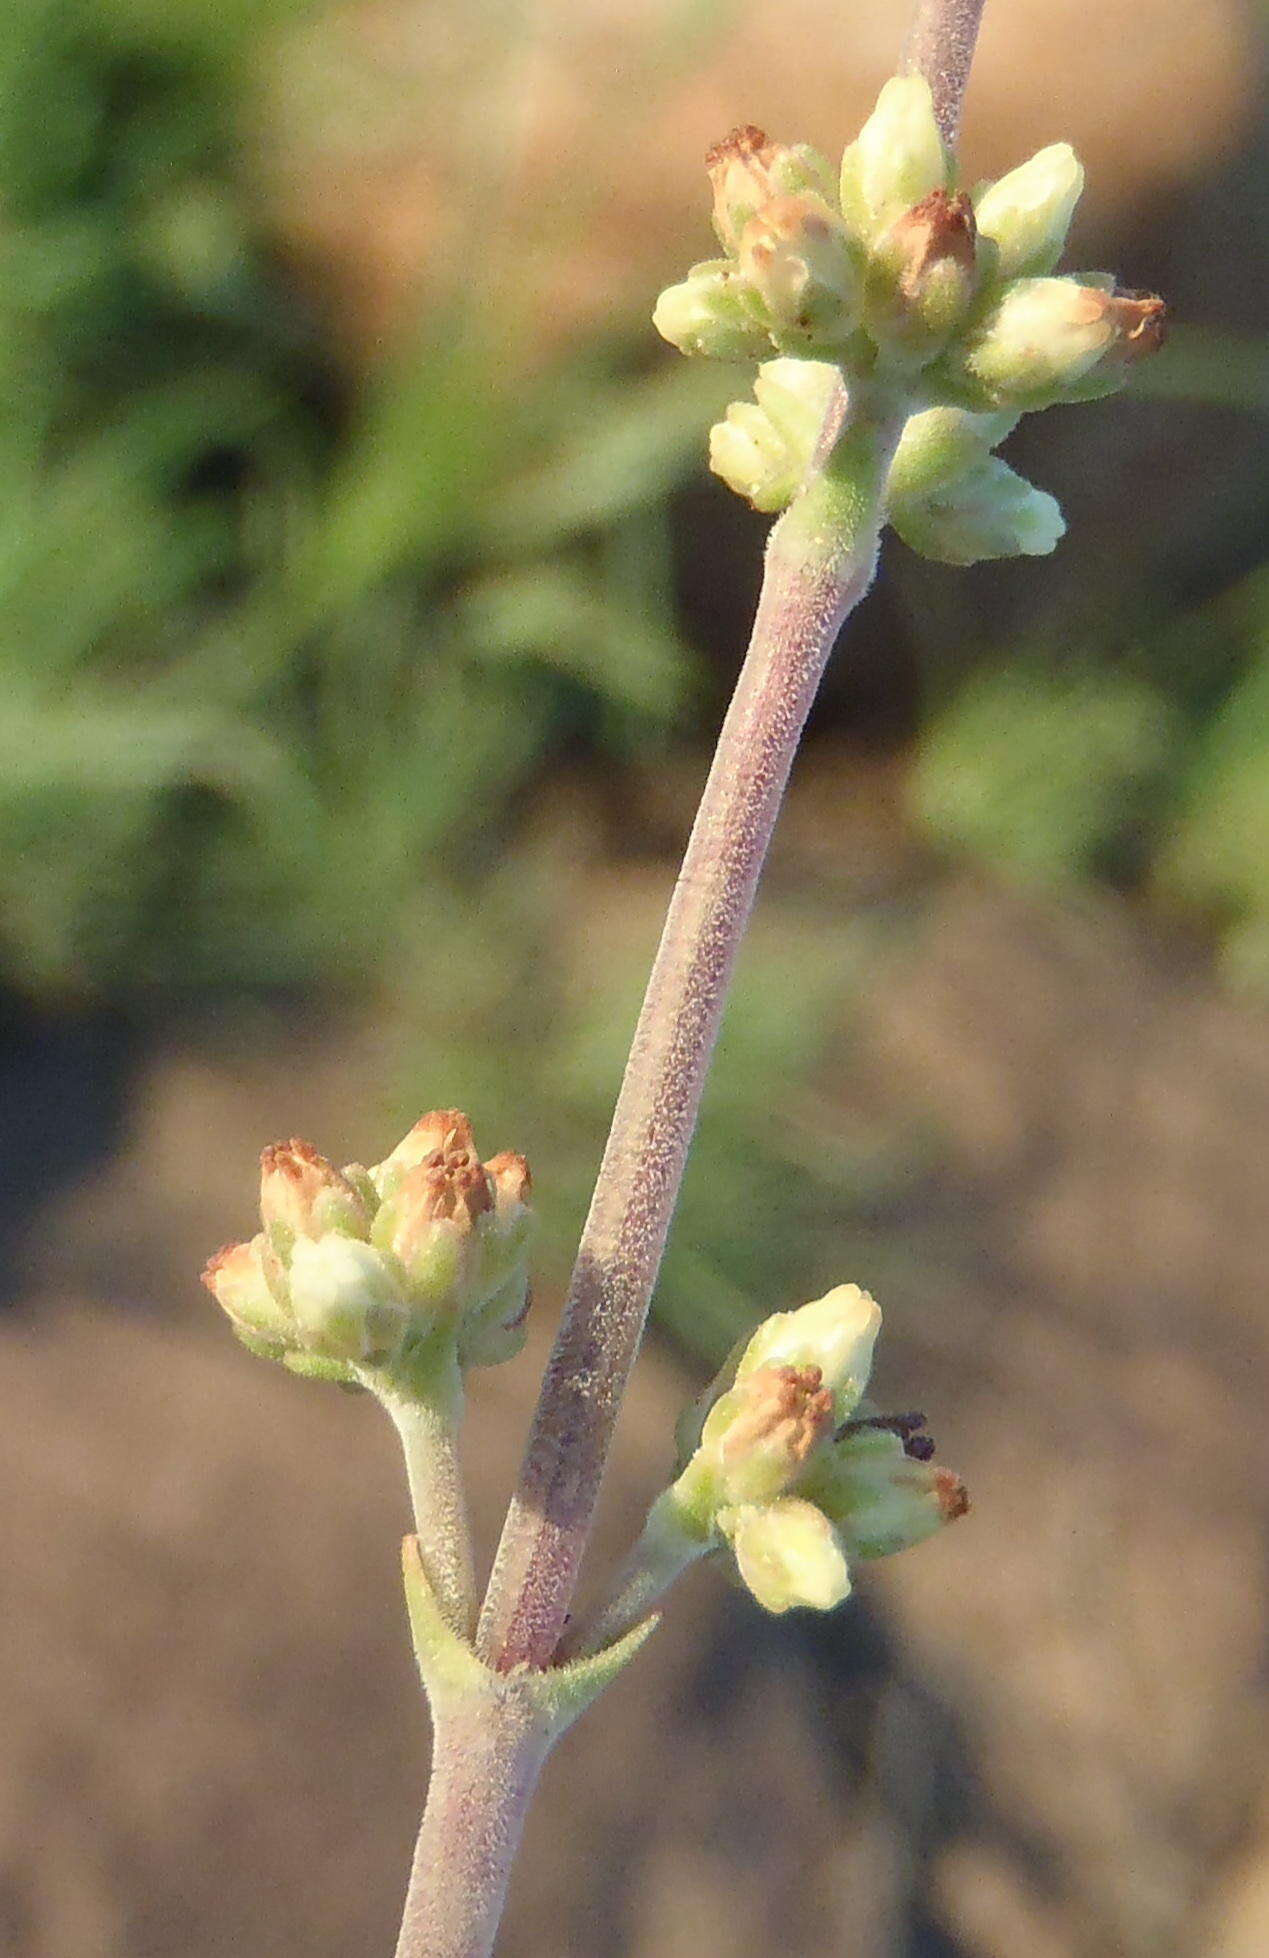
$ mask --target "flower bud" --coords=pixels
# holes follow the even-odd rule
[[[895,220],[876,242],[868,269],[866,322],[870,335],[884,348],[914,355],[923,363],[932,359],[967,316],[979,282],[974,214],[968,196],[938,187]]]
[[[851,1555],[869,1558],[892,1555],[924,1540],[969,1511],[970,1502],[962,1481],[950,1470],[910,1456],[901,1437],[882,1428],[865,1428],[847,1437],[817,1460],[805,1492],[834,1524]]]
[[[384,1160],[368,1173],[381,1196],[396,1187],[408,1171],[440,1154],[475,1153],[474,1133],[469,1118],[460,1110],[442,1109],[429,1112],[420,1118]]]
[[[995,277],[1004,280],[1050,273],[1062,254],[1072,216],[1084,185],[1084,170],[1069,143],[1052,144],[999,180],[982,188],[974,200],[979,233],[995,245],[997,254]]]
[[[928,497],[896,500],[890,509],[890,522],[910,548],[935,561],[963,566],[990,559],[1049,554],[1064,535],[1065,526],[1058,501],[1022,478],[999,458],[989,456]]]
[[[831,202],[834,189],[831,170],[826,160],[806,145],[790,146],[769,142],[764,132],[750,125],[738,128],[707,152],[706,165],[713,191],[713,223],[725,251],[736,253],[743,230],[755,215],[773,199],[808,192]]]
[[[373,1242],[381,1249],[390,1251],[404,1269],[413,1301],[432,1310],[458,1313],[467,1301],[469,1282],[480,1259],[474,1231],[478,1219],[493,1209],[493,1195],[489,1180],[473,1150],[462,1147],[447,1151],[438,1150],[406,1172],[380,1208],[373,1227]]]
[[[974,413],[955,407],[935,407],[908,417],[887,477],[887,501],[892,505],[936,491],[981,462],[1014,429],[1020,416],[1011,412]]]
[[[788,1496],[779,1501],[759,1506],[743,1506],[723,1513],[718,1522],[731,1543],[740,1576],[758,1603],[774,1614],[801,1606],[827,1610],[842,1602],[851,1589],[849,1572],[841,1541],[825,1514],[808,1501]]]
[[[874,1300],[857,1285],[843,1285],[795,1311],[771,1316],[754,1331],[737,1368],[737,1385],[761,1367],[819,1368],[824,1388],[833,1395],[835,1418],[842,1421],[854,1410],[867,1382],[874,1346],[881,1324],[881,1313]]]
[[[269,1146],[262,1152],[260,1202],[262,1221],[285,1258],[294,1239],[336,1231],[358,1237],[366,1236],[370,1221],[366,1203],[353,1185],[309,1143],[295,1138],[288,1142]]]
[[[1032,410],[1061,402],[1094,399],[1124,384],[1131,363],[1158,350],[1164,337],[1164,305],[1156,296],[1134,296],[1070,278],[1023,278],[1009,286],[969,339],[954,365],[982,405]]]
[[[843,342],[856,325],[860,297],[859,276],[846,226],[824,200],[810,195],[780,197],[767,202],[745,227],[739,242],[739,270],[760,302],[774,341],[782,347],[823,347]]]
[[[756,1369],[717,1402],[704,1423],[696,1470],[687,1476],[693,1491],[707,1489],[715,1507],[770,1501],[784,1494],[802,1472],[814,1451],[834,1428],[833,1394],[824,1387],[818,1366],[775,1366]]]
[[[758,358],[770,349],[770,338],[754,311],[754,296],[729,261],[712,261],[693,267],[685,281],[662,291],[653,314],[653,324],[660,335],[682,352],[727,360]]]
[[[295,1343],[296,1329],[290,1310],[278,1299],[266,1273],[267,1242],[262,1233],[247,1243],[228,1244],[209,1261],[202,1274],[202,1281],[223,1309],[246,1344],[278,1352]]]
[[[381,1364],[399,1352],[409,1323],[409,1308],[396,1275],[382,1254],[366,1243],[331,1233],[319,1239],[301,1238],[296,1241],[289,1273],[291,1303],[299,1335],[306,1349],[319,1358],[358,1363]]]
[[[882,88],[875,107],[856,140],[843,156],[840,185],[841,210],[852,230],[869,242],[901,215],[937,189],[949,189],[952,182],[952,159],[939,133],[929,84],[920,76],[892,77]]]
[[[731,403],[724,419],[710,431],[710,468],[757,509],[773,513],[785,507],[800,487],[813,454],[832,395],[840,383],[839,369],[828,363],[792,358],[764,362],[755,381],[755,402]]]

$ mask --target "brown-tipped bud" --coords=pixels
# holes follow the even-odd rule
[[[939,186],[892,222],[875,247],[867,278],[867,325],[876,340],[917,354],[924,360],[932,359],[967,316],[978,286],[977,232],[972,202],[965,193],[950,193]]]
[[[942,1520],[946,1523],[957,1520],[970,1512],[972,1506],[968,1491],[962,1479],[953,1471],[944,1467],[934,1469],[934,1492]]]
[[[1011,284],[960,350],[948,357],[953,381],[967,383],[978,404],[1032,410],[1057,403],[1094,399],[1124,384],[1133,363],[1158,351],[1164,340],[1166,308],[1157,296],[1116,291],[1110,281],[1096,274],[1086,280],[1059,277],[1020,279]]]
[[[407,1172],[437,1153],[475,1152],[474,1136],[469,1118],[458,1109],[441,1109],[429,1112],[420,1118],[384,1161],[374,1167],[370,1173],[377,1187],[384,1192],[389,1182],[396,1182]]]
[[[437,1151],[406,1173],[389,1202],[397,1220],[391,1247],[407,1262],[413,1235],[440,1221],[450,1222],[465,1234],[473,1230],[479,1217],[493,1208],[493,1192],[489,1178],[472,1150]]]
[[[267,1231],[280,1231],[287,1247],[299,1236],[316,1238],[331,1230],[363,1238],[369,1229],[370,1217],[362,1197],[349,1181],[309,1143],[295,1137],[288,1142],[271,1145],[262,1152],[260,1210]]]
[[[202,1282],[213,1295],[246,1343],[281,1348],[294,1343],[295,1329],[292,1313],[280,1302],[266,1275],[267,1247],[262,1235],[247,1243],[227,1244],[210,1260],[201,1275]]]
[[[709,1468],[715,1502],[722,1505],[771,1501],[788,1491],[814,1452],[834,1429],[834,1397],[817,1365],[758,1367],[718,1401],[704,1423],[700,1453]]]
[[[751,125],[738,128],[707,152],[706,164],[713,191],[713,223],[725,250],[735,253],[746,224],[773,198],[809,191],[829,200],[834,196],[832,173],[826,161],[805,145],[792,146],[769,142],[763,131]]]
[[[739,246],[740,272],[759,299],[774,342],[783,352],[839,344],[856,326],[860,301],[860,279],[849,234],[839,216],[818,195],[781,195],[767,202],[742,230]]]
[[[489,1159],[483,1166],[493,1186],[496,1206],[500,1213],[517,1205],[527,1205],[532,1191],[532,1177],[527,1158],[514,1152],[504,1151]]]
[[[924,1458],[925,1450],[911,1451],[910,1438],[892,1431],[885,1421],[852,1423],[834,1446],[817,1459],[804,1492],[823,1509],[838,1528],[850,1554],[869,1558],[889,1555],[919,1543],[968,1512],[970,1505],[963,1481],[951,1471]]]

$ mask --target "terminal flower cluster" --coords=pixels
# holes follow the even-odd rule
[[[522,1346],[529,1295],[526,1257],[533,1220],[530,1171],[525,1158],[508,1152],[480,1161],[468,1118],[454,1109],[426,1114],[379,1165],[337,1168],[308,1143],[297,1139],[265,1148],[261,1159],[260,1232],[247,1242],[228,1245],[211,1260],[202,1277],[247,1347],[296,1371],[358,1385],[365,1369],[395,1370],[408,1378],[411,1358],[437,1337],[453,1343],[460,1366],[490,1364],[513,1356]]]
[[[734,403],[711,434],[711,466],[730,486],[764,512],[783,510],[803,485],[834,388],[884,403],[905,420],[886,491],[887,517],[905,541],[926,556],[953,563],[1051,551],[1065,529],[1057,504],[991,453],[1027,411],[1108,395],[1127,381],[1133,363],[1162,345],[1164,308],[1159,298],[1120,291],[1107,273],[1054,275],[1084,178],[1070,145],[1052,144],[1003,178],[969,191],[957,187],[955,159],[941,138],[927,81],[907,75],[889,80],[837,173],[811,148],[773,143],[755,127],[740,128],[708,154],[714,224],[723,252],[662,294],[653,317],[660,334],[686,353],[761,362],[754,400]]]

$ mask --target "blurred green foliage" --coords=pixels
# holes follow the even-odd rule
[[[432,319],[415,346],[356,392],[331,364],[318,325],[272,259],[236,164],[251,50],[287,8],[166,12],[119,0],[48,3],[8,11],[0,31],[0,207],[5,211],[0,309],[0,651],[5,689],[0,728],[0,957],[10,978],[37,992],[131,995],[144,988],[358,981],[388,959],[423,886],[464,874],[502,848],[518,795],[551,755],[580,738],[623,756],[654,746],[682,705],[690,670],[671,621],[664,503],[720,387],[689,370],[630,380],[613,350],[591,349],[525,388],[499,372],[497,318]]]

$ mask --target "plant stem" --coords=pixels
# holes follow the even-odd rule
[[[655,960],[579,1251],[561,1328],[546,1373],[520,1483],[509,1513],[482,1618],[478,1649],[496,1667],[549,1664],[563,1630],[622,1392],[638,1346],[670,1223],[728,985],[803,726],[841,623],[871,584],[876,559],[881,489],[900,423],[856,404],[826,466],[772,530],[751,643],[718,744]]]
[[[690,1535],[678,1520],[670,1491],[665,1492],[652,1507],[642,1533],[614,1580],[610,1597],[593,1618],[568,1634],[562,1649],[568,1658],[584,1657],[610,1646],[646,1617],[652,1608],[690,1566],[717,1547],[718,1539]]]
[[[962,106],[985,0],[919,0],[901,56],[900,72],[923,75],[930,85],[936,118],[945,143],[953,149],[957,140]]]
[[[520,1840],[526,1811],[554,1735],[521,1696],[490,1694],[433,1704],[433,1760],[426,1807],[416,1844],[396,1958],[489,1958],[501,1916],[509,1874]]]
[[[400,1437],[421,1556],[447,1625],[461,1637],[470,1637],[475,1617],[476,1590],[469,1524],[457,1447],[462,1408],[462,1381],[456,1358],[449,1352],[429,1383],[433,1391],[415,1398],[397,1394],[376,1379],[366,1378],[392,1420]]]

